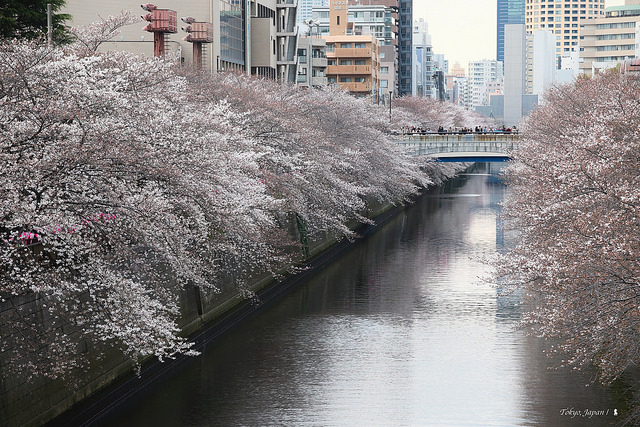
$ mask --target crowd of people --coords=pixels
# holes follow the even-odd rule
[[[516,125],[512,128],[504,126],[496,129],[481,126],[477,126],[474,128],[460,127],[462,128],[454,127],[443,128],[443,126],[439,126],[437,130],[431,130],[430,128],[426,128],[413,126],[407,126],[402,128],[402,133],[405,135],[416,135],[439,134],[517,134],[518,132]]]

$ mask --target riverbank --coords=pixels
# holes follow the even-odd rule
[[[0,402],[3,425],[40,425],[48,422],[52,425],[80,425],[88,423],[139,390],[148,387],[165,374],[180,365],[194,359],[187,356],[162,362],[150,361],[143,364],[139,377],[133,374],[134,364],[115,349],[111,349],[105,356],[80,378],[74,378],[70,381],[37,379],[32,382],[21,381],[15,377],[3,376]],[[181,295],[179,327],[195,344],[195,350],[202,350],[212,341],[243,320],[268,307],[275,300],[350,248],[354,243],[332,236],[325,237],[309,242],[309,257],[302,264],[299,272],[276,282],[266,274],[251,285],[250,289],[256,293],[257,299],[247,300],[232,283],[222,287],[222,293],[206,293],[196,288],[186,288]],[[405,207],[401,205],[383,204],[370,211],[369,217],[375,220],[375,225],[354,225],[356,233],[364,237],[373,233]],[[5,301],[7,307],[17,304],[26,312],[46,319],[43,309],[37,298]],[[439,183],[451,177],[452,169],[434,167],[434,180]],[[440,170],[441,175],[435,174],[435,170]],[[85,351],[92,352],[92,346]]]
[[[191,338],[195,344],[194,349],[204,351],[208,345],[240,323],[268,308],[288,292],[314,275],[356,245],[361,243],[362,239],[374,233],[381,227],[405,209],[404,205],[386,205],[380,214],[374,218],[375,224],[363,225],[355,229],[362,238],[354,241],[343,239],[334,243],[311,258],[302,266],[300,271],[281,280],[270,283],[255,290],[257,298],[250,300],[243,300],[227,309],[207,323]],[[141,391],[151,386],[164,375],[186,363],[193,362],[193,357],[181,356],[176,359],[162,362],[154,360],[144,364],[139,376],[131,375],[124,379],[119,379],[99,392],[81,402],[49,423],[52,426],[85,426],[96,422],[111,410]]]

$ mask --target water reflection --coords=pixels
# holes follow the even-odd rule
[[[505,237],[495,223],[504,188],[479,169],[422,198],[380,231],[265,313],[250,320],[212,345],[206,353],[108,420],[108,424],[129,425],[312,426],[519,425],[606,425],[614,417],[576,418],[561,415],[562,408],[614,409],[609,395],[597,386],[585,387],[589,377],[546,369],[551,363],[542,353],[543,343],[512,329],[521,314],[519,295],[499,296],[494,287],[478,284],[478,279],[487,269],[478,259],[501,249]]]

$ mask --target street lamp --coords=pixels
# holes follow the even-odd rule
[[[393,91],[389,91],[389,120],[391,124],[392,118],[391,102]]]
[[[312,93],[312,62],[313,61],[312,54],[312,36],[313,26],[319,26],[319,23],[311,19],[309,19],[303,22],[308,25],[309,29],[309,46],[307,58],[308,63],[307,68],[309,84],[309,90],[310,96]]]

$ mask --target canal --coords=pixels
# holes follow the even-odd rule
[[[502,296],[496,288],[477,281],[488,269],[479,259],[490,256],[509,242],[498,223],[499,204],[506,190],[488,174],[486,164],[426,194],[381,229],[264,312],[243,323],[210,345],[205,352],[111,414],[103,425],[134,426],[468,426],[518,426],[608,425],[620,420],[613,415],[618,409],[611,393],[590,381],[590,374],[548,368],[557,363],[543,354],[545,343],[514,328],[522,313],[519,295]],[[589,410],[592,417],[582,417]]]

